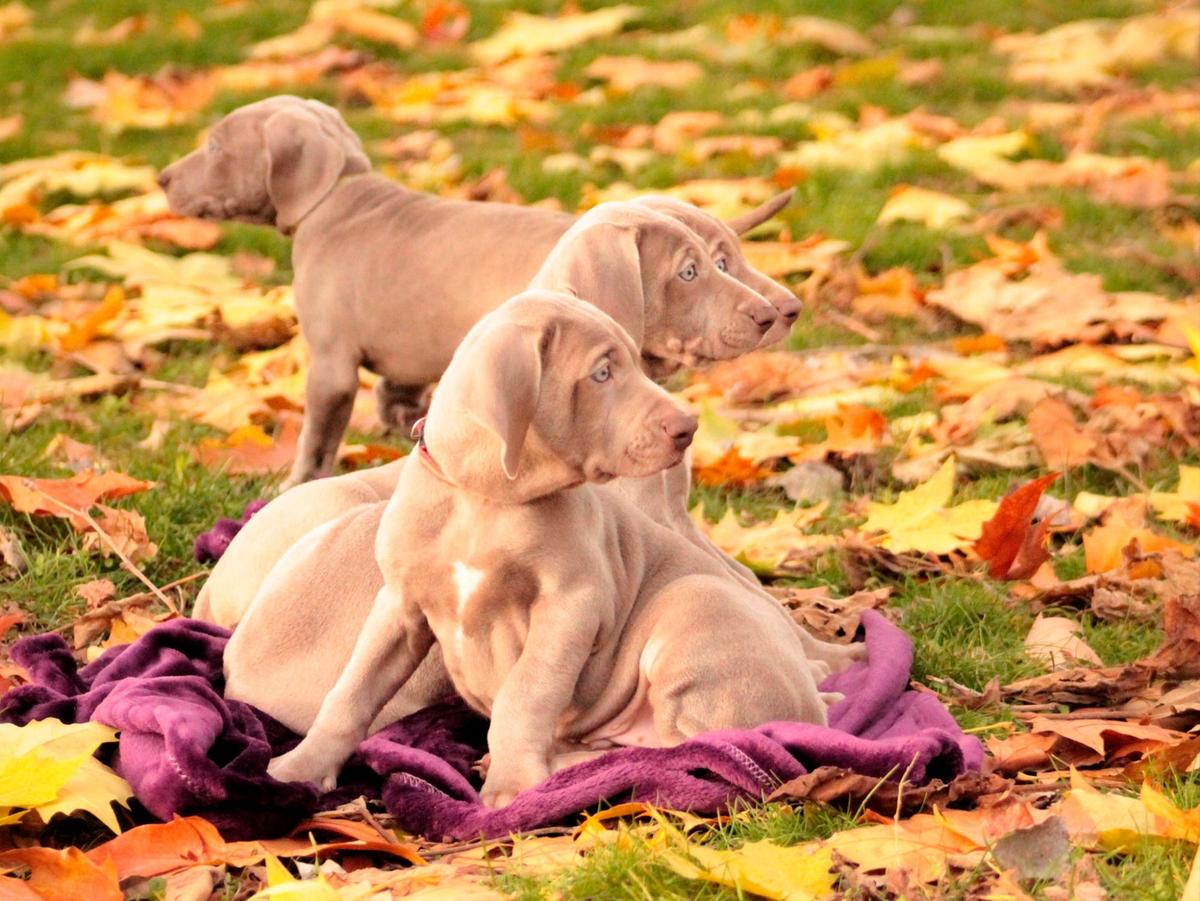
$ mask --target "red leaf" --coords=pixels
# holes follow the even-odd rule
[[[1047,523],[1032,524],[1032,517],[1046,488],[1059,477],[1059,473],[1051,473],[1021,486],[1003,498],[993,518],[984,524],[981,536],[974,546],[975,552],[989,564],[989,573],[994,578],[1027,578],[1049,557],[1043,546]]]

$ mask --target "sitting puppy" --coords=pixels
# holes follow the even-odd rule
[[[639,203],[609,203],[596,206],[568,229],[533,278],[535,285],[585,298],[615,318],[641,347],[679,343],[680,347],[706,346],[712,335],[728,348],[752,349],[763,337],[756,319],[773,316],[772,307],[754,290],[727,273],[692,229]],[[400,461],[375,469],[295,487],[261,510],[234,538],[199,595],[193,616],[230,628],[238,624],[270,568],[308,531],[361,503],[387,499],[394,487],[402,465]],[[677,511],[675,525],[703,546],[710,546],[686,515],[688,471],[681,466],[671,478],[682,486],[682,500],[667,502],[661,477],[636,490],[651,509]],[[655,365],[642,354],[643,365]]]
[[[159,177],[173,210],[184,215],[272,224],[293,237],[296,309],[311,352],[304,419],[297,458],[285,485],[293,485],[330,473],[351,412],[360,364],[380,374],[380,412],[386,421],[396,422],[400,409],[415,406],[426,386],[440,376],[464,334],[482,315],[527,286],[554,245],[575,220],[570,215],[515,205],[448,200],[409,190],[373,173],[360,141],[334,109],[315,101],[280,95],[239,108],[212,127],[206,145],[166,168]],[[748,321],[733,345],[722,335],[652,334],[642,353],[674,366],[683,360],[730,358],[748,350],[740,334],[754,332],[751,347],[772,331],[778,317],[768,305],[745,310]],[[791,197],[790,191],[737,220],[746,229],[774,215]],[[789,293],[786,316],[794,319],[797,306]]]
[[[708,555],[616,494],[597,487],[617,477],[644,477],[680,462],[697,422],[639,370],[637,347],[611,317],[566,295],[530,290],[505,304],[472,328],[435,392],[418,454],[404,466],[395,493],[383,512],[375,553],[385,578],[349,660],[303,742],[269,767],[276,778],[332,786],[343,763],[437,640],[454,686],[469,704],[492,718],[488,739],[491,761],[483,791],[484,802],[497,807],[549,775],[561,743],[577,749],[620,744],[671,745],[711,728],[750,727],[776,719],[825,723],[826,705],[801,647],[799,628],[779,605],[745,591]]]

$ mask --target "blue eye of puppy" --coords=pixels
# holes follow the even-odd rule
[[[603,383],[607,381],[611,378],[611,363],[606,361],[591,374],[591,379],[597,383]]]
[[[718,258],[715,262],[716,267],[719,271],[723,272],[727,272],[727,263],[724,257]]]
[[[697,268],[694,263],[690,263],[679,273],[679,277],[685,281],[689,282],[695,279],[697,275]]]

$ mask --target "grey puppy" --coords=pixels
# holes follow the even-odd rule
[[[406,189],[372,172],[360,141],[334,109],[315,101],[280,95],[239,108],[212,127],[205,145],[165,169],[159,177],[173,211],[203,218],[271,224],[292,235],[297,312],[312,355],[306,390],[306,409],[297,458],[285,487],[330,473],[351,412],[360,364],[380,374],[380,410],[383,420],[397,425],[405,410],[415,407],[427,385],[439,378],[469,327],[504,300],[525,288],[574,218],[566,214],[514,205],[448,200]],[[746,311],[747,322],[733,345],[724,334],[712,334],[686,345],[682,336],[662,335],[642,348],[645,357],[661,366],[736,356],[784,330],[777,320],[793,321],[799,308],[790,292],[780,288],[767,299],[778,311],[773,315],[757,307]],[[788,191],[729,224],[742,232],[771,217],[791,199]],[[731,241],[732,265],[746,263]]]
[[[496,309],[470,331],[433,396],[421,452],[404,467],[395,494],[382,511],[375,551],[384,579],[352,651],[302,743],[269,766],[275,778],[333,786],[342,764],[437,641],[454,687],[472,706],[491,717],[488,739],[491,762],[481,795],[485,803],[498,807],[551,773],[561,754],[586,754],[616,744],[673,745],[699,732],[786,720],[825,723],[826,705],[840,697],[820,694],[797,626],[777,602],[751,594],[726,575],[721,563],[598,483],[647,476],[679,463],[695,429],[696,420],[640,371],[637,346],[612,318],[569,295],[532,289]]]

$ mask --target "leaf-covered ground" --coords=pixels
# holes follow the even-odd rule
[[[787,347],[680,377],[673,386],[701,410],[694,511],[719,544],[754,567],[811,630],[848,640],[862,608],[880,607],[914,636],[915,676],[989,745],[989,776],[924,791],[826,771],[784,789],[777,800],[712,822],[644,810],[491,847],[435,847],[356,807],[327,819],[319,839],[392,845],[388,853],[282,844],[227,846],[203,822],[147,827],[100,851],[27,851],[0,863],[35,892],[69,884],[80,897],[120,897],[116,878],[139,897],[245,897],[325,862],[311,897],[383,897],[425,891],[549,897],[902,897],[1179,898],[1200,836],[1194,729],[1200,712],[1200,568],[1192,560],[1200,517],[1200,262],[1200,8],[1129,0],[1077,4],[862,0],[781,5],[751,0],[615,6],[483,2],[358,0],[54,0],[0,5],[0,600],[4,638],[65,627],[86,659],[188,606],[198,584],[190,545],[198,532],[270,490],[294,449],[305,357],[291,310],[289,243],[270,229],[173,218],[153,179],[225,111],[279,91],[318,97],[341,108],[382,172],[436,194],[577,209],[637,192],[667,191],[727,215],[793,186],[797,200],[746,244],[752,263],[793,286],[807,305]],[[111,836],[86,814],[39,825],[57,810],[90,809],[111,821],[112,776],[79,767],[106,734],[0,735],[0,801],[20,823],[0,830],[0,845],[94,849]],[[344,465],[370,465],[404,452],[408,443],[376,429],[366,372]],[[0,691],[23,678],[2,663]],[[1186,890],[1200,899],[1200,869]]]

